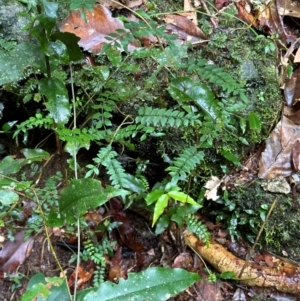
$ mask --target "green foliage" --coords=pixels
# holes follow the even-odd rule
[[[134,298],[138,300],[157,301],[164,301],[177,294],[194,283],[199,280],[198,274],[190,273],[182,269],[171,269],[161,268],[149,268],[146,270],[139,273],[130,273],[127,280],[121,278],[118,284],[110,282],[106,282],[101,285],[95,290],[84,295],[84,300],[88,301],[100,299],[104,301],[108,300],[123,301],[130,301]]]
[[[175,127],[179,128],[181,125],[186,127],[190,126],[194,126],[195,124],[199,123],[199,118],[196,114],[190,113],[185,113],[185,112],[172,109],[168,109],[147,107],[141,107],[138,112],[139,115],[135,118],[136,123],[141,124],[145,126],[154,126],[171,127]]]
[[[13,137],[18,139],[22,134],[22,141],[26,146],[31,140],[31,130],[45,129],[53,132],[60,143],[64,142],[64,151],[72,155],[69,166],[75,169],[78,152],[83,148],[96,150],[97,155],[88,162],[82,171],[86,177],[72,179],[58,197],[56,185],[61,176],[54,176],[46,182],[43,188],[37,188],[23,175],[21,182],[11,178],[27,164],[50,158],[44,151],[27,148],[22,151],[25,158],[5,157],[0,163],[0,191],[1,225],[7,223],[6,216],[20,217],[20,192],[37,204],[27,224],[29,231],[38,231],[43,226],[70,226],[81,220],[88,209],[94,209],[105,204],[110,198],[121,195],[128,207],[135,201],[143,202],[153,213],[152,226],[156,225],[156,234],[162,233],[172,221],[181,228],[185,225],[208,245],[210,239],[208,229],[192,215],[202,207],[202,198],[198,196],[202,185],[211,174],[221,175],[232,167],[239,165],[243,152],[247,151],[248,137],[258,137],[265,125],[252,102],[253,95],[258,95],[263,102],[271,94],[249,88],[249,75],[244,72],[251,63],[245,61],[236,45],[241,43],[234,36],[231,41],[223,32],[213,34],[207,47],[191,57],[197,50],[190,51],[188,46],[176,43],[176,35],[170,35],[148,12],[137,10],[141,22],[132,22],[122,16],[126,30],[120,29],[108,36],[100,54],[95,58],[96,66],[76,64],[84,57],[77,43],[80,39],[69,33],[57,32],[59,2],[22,0],[28,5],[32,18],[26,29],[33,43],[21,43],[0,39],[0,84],[5,92],[21,96],[17,101],[28,106],[28,119],[16,124],[17,118],[4,126],[3,132],[13,132]],[[119,285],[103,282],[105,267],[104,254],[111,251],[111,245],[95,245],[88,241],[82,254],[82,259],[93,259],[97,265],[94,280],[95,289],[81,293],[85,300],[100,299],[129,300],[133,295],[148,300],[165,300],[195,282],[199,277],[184,271],[154,268],[138,274],[129,275],[128,281],[121,279]],[[259,207],[260,217],[248,208],[242,210],[225,190],[223,198],[216,202],[216,208],[210,212],[226,224],[232,237],[238,235],[239,225],[248,224],[254,229],[264,216],[267,208]],[[41,293],[46,300],[51,300],[55,283],[59,292],[65,297],[65,284],[54,279],[40,279],[30,284],[23,300],[31,300]],[[81,9],[82,16],[95,5],[95,0],[71,0],[70,9]],[[219,57],[205,55],[210,47],[217,49],[235,49],[232,53]],[[149,36],[158,43],[160,47],[143,47],[139,41]],[[226,69],[228,56],[233,57],[240,65]],[[37,173],[40,165],[32,166],[31,173]],[[108,180],[103,185],[97,180],[100,176]],[[124,286],[133,290],[124,296]],[[145,277],[149,277],[150,287],[146,287]],[[74,96],[72,111],[69,95]],[[242,75],[235,73],[239,68],[244,70]]]
[[[195,216],[191,214],[189,214],[185,219],[188,230],[194,233],[201,241],[205,242],[208,248],[210,241],[210,233],[208,229],[201,221],[197,220]]]
[[[112,254],[113,250],[113,244],[105,237],[104,237],[99,245],[95,246],[94,242],[88,239],[88,240],[84,242],[84,250],[81,255],[82,260],[86,261],[89,260],[93,260],[96,265],[96,266],[93,277],[93,283],[94,287],[98,287],[102,282],[103,284],[105,280],[104,278],[106,270],[106,262],[105,255],[110,254]]]
[[[180,188],[177,186],[171,186],[169,189],[167,184],[166,188],[166,192],[164,194],[164,190],[159,189],[151,191],[145,198],[147,205],[150,205],[155,202],[154,214],[153,218],[152,227],[156,223],[159,218],[163,213],[167,206],[170,200],[177,201],[189,204],[200,207],[200,205],[192,198],[188,195],[180,191]]]
[[[66,281],[58,277],[46,277],[42,274],[34,274],[29,281],[25,294],[22,294],[21,301],[29,301],[33,300],[37,298],[40,299],[41,297],[45,300],[49,301],[53,301],[58,299],[64,301],[70,301],[70,298],[68,290]]]
[[[177,182],[181,177],[184,181],[189,175],[203,159],[204,155],[203,151],[198,151],[196,147],[192,146],[191,147],[184,149],[182,153],[178,156],[180,157],[175,158],[171,165],[167,168],[166,169],[172,177],[172,181]]]

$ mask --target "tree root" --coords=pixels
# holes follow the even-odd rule
[[[221,245],[211,240],[209,247],[208,247],[194,235],[187,231],[184,235],[185,243],[198,253],[203,258],[221,273],[223,272],[230,271],[234,272],[238,276],[243,268],[243,272],[239,280],[243,284],[248,286],[269,287],[275,288],[279,291],[295,294],[296,293],[300,294],[300,267],[298,267],[282,260],[276,260],[276,267],[271,267],[251,262],[248,263],[243,260],[238,258],[228,251]]]

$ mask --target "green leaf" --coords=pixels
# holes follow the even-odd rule
[[[143,183],[143,181],[136,177],[130,174],[126,174],[125,178],[123,180],[123,187],[130,190],[131,191],[137,193],[141,193],[145,192],[145,187]]]
[[[236,277],[236,276],[234,272],[230,271],[228,271],[221,273],[218,277],[221,279],[228,280],[237,278]]]
[[[108,201],[107,195],[108,194],[104,192],[100,182],[94,179],[79,179],[75,180],[72,180],[69,186],[62,190],[59,200],[59,210],[62,217],[67,223],[74,223],[80,215],[84,214],[89,208],[92,209],[102,205]]]
[[[70,298],[68,290],[66,281],[58,277],[49,277],[45,278],[44,274],[38,273],[31,277],[27,286],[25,294],[23,294],[20,300],[23,301],[30,301],[34,300],[45,301],[70,301]]]
[[[53,18],[57,18],[58,4],[59,3],[51,2],[50,2],[43,0],[44,12],[47,17]]]
[[[248,118],[250,129],[255,130],[261,130],[261,121],[258,115],[259,114],[253,113],[249,113]]]
[[[153,227],[156,222],[163,212],[166,207],[167,207],[169,198],[167,194],[162,194],[157,200],[157,201],[155,205],[153,218],[152,227]]]
[[[95,5],[95,0],[72,0],[70,5],[70,9],[73,10],[81,9],[82,8],[84,10],[91,10],[96,4]]]
[[[190,273],[183,269],[169,269],[159,267],[155,268],[149,268],[139,273],[129,273],[127,281],[121,278],[118,284],[110,282],[106,282],[100,285],[95,292],[91,292],[86,295],[83,300],[86,301],[93,301],[97,300],[106,301],[141,301],[145,300],[150,301],[165,301],[176,295],[184,290],[200,279],[199,275],[194,273]]]
[[[159,235],[164,232],[169,225],[170,221],[170,217],[166,214],[163,215],[158,219],[155,230],[155,235]]]
[[[1,188],[0,193],[0,203],[4,206],[8,206],[19,201],[19,196],[15,192],[7,190],[2,190]]]
[[[57,32],[51,35],[51,37],[55,40],[59,40],[65,44],[67,48],[67,52],[69,57],[69,61],[71,61],[75,62],[81,60],[83,57],[83,55],[78,44],[80,38],[75,35],[75,34],[67,32]]]
[[[24,75],[24,70],[28,67],[36,68],[41,69],[42,72],[45,71],[45,64],[44,55],[39,46],[32,43],[22,43],[17,46],[11,53],[7,54],[2,53],[0,56],[0,86],[14,81],[20,80]]]
[[[9,132],[14,126],[18,121],[16,119],[15,121],[5,122],[7,123],[3,124],[2,128],[3,132]]]
[[[173,199],[177,201],[183,202],[184,203],[188,203],[197,206],[201,207],[200,206],[197,202],[195,202],[193,198],[192,198],[186,194],[182,192],[178,191],[170,191],[169,193],[168,191],[168,196]]]
[[[67,123],[71,114],[70,109],[67,89],[65,87],[62,81],[57,78],[44,78],[40,80],[39,87],[39,92],[44,95],[45,95],[47,99],[46,106],[50,113],[50,115],[54,120],[57,124],[63,124]]]
[[[12,156],[6,156],[0,163],[0,174],[7,175],[13,174],[18,172],[22,167],[23,166],[27,163],[25,159],[14,159],[14,157]]]
[[[36,161],[40,161],[48,159],[50,156],[50,154],[48,152],[41,149],[32,149],[24,148],[26,149],[22,149],[21,151],[25,157],[28,161],[28,163],[30,163]]]
[[[121,62],[122,62],[122,58],[121,53],[119,50],[113,49],[109,49],[111,50],[107,52],[107,56],[109,60],[113,65],[113,66],[117,67],[120,66]]]
[[[225,150],[221,150],[220,153],[223,156],[228,160],[235,164],[235,165],[239,166],[240,164],[240,162],[238,158],[230,152]]]
[[[192,101],[201,109],[209,115],[213,119],[217,119],[221,117],[221,113],[218,107],[218,103],[214,96],[213,92],[205,85],[199,83],[195,83],[191,78],[185,77],[180,77],[182,78],[177,78],[172,81],[168,89],[171,96],[177,100],[180,104],[183,102]]]
[[[164,191],[160,189],[156,190],[155,190],[147,194],[146,198],[145,198],[147,205],[151,205],[152,203],[156,201],[163,195]]]

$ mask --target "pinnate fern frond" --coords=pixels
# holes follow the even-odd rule
[[[204,153],[202,151],[198,151],[196,147],[192,146],[183,150],[183,151],[177,158],[176,157],[172,163],[172,165],[167,168],[166,171],[168,171],[171,176],[177,180],[180,178],[178,177],[186,178],[189,173],[202,161],[204,157]]]
[[[219,86],[225,91],[228,93],[233,93],[233,95],[237,95],[239,94],[242,99],[245,100],[247,99],[243,85],[238,82],[227,72],[222,68],[218,67],[213,64],[209,64],[207,61],[203,60],[199,60],[192,68],[193,69],[197,68],[198,73],[201,78]]]
[[[199,116],[194,113],[186,113],[182,111],[170,109],[160,108],[145,107],[141,107],[138,112],[139,114],[135,119],[136,123],[140,123],[147,126],[163,126],[176,127],[193,125],[199,122]]]
[[[117,155],[118,154],[114,151],[112,149],[111,145],[107,145],[109,146],[100,149],[98,153],[96,158],[92,159],[97,163],[106,166],[107,162],[116,157]]]
[[[97,163],[102,165],[106,167],[107,172],[110,176],[111,185],[115,187],[116,188],[122,188],[123,186],[124,179],[126,178],[126,173],[120,162],[114,158],[118,155],[117,154],[114,150],[113,152],[111,145],[108,146],[100,149],[98,153],[96,158],[93,160]]]
[[[115,159],[109,159],[111,160],[107,160],[102,164],[107,168],[107,172],[110,176],[111,185],[115,187],[116,188],[122,188],[123,186],[123,179],[126,178],[126,173],[120,162]]]

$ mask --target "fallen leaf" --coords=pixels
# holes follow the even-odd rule
[[[110,281],[115,281],[113,282],[119,281],[120,278],[127,278],[127,274],[122,267],[121,263],[123,259],[122,253],[122,249],[123,248],[119,247],[112,258],[111,259],[109,263],[110,267],[109,271],[109,275],[108,277]]]
[[[25,231],[19,231],[15,236],[15,241],[7,241],[4,246],[0,253],[0,269],[1,275],[4,273],[13,273],[19,265],[23,263],[28,256],[32,249],[34,242],[33,238],[29,237],[26,241],[24,241]]]
[[[105,7],[99,4],[91,11],[86,11],[86,15],[87,23],[82,19],[80,10],[73,11],[67,18],[58,25],[60,31],[65,32],[69,32],[74,34],[80,38],[79,45],[81,47],[85,50],[90,51],[96,54],[100,52],[102,48],[103,43],[112,43],[105,38],[108,34],[113,33],[121,29],[125,30],[123,22],[118,19],[111,16],[111,12]],[[137,47],[129,43],[128,48],[129,52],[133,50]]]
[[[200,28],[193,23],[194,22],[185,17],[181,15],[169,14],[170,15],[166,15],[163,19],[167,24],[170,24],[175,26],[180,30],[187,34],[188,37],[191,37],[186,40],[190,41],[192,36],[193,37],[195,37],[206,40],[207,38]]]
[[[294,106],[300,99],[300,67],[293,72],[293,73],[292,77],[287,79],[285,82],[284,91],[285,99],[288,106]],[[300,118],[299,121],[297,122],[300,122]]]
[[[286,32],[282,17],[278,12],[277,5],[277,1],[270,1],[268,5],[262,4],[264,5],[260,5],[260,10],[257,14],[257,19],[264,32],[271,35],[274,34],[279,34],[280,36],[281,41],[286,45],[293,43],[296,39],[293,35]]]
[[[300,170],[299,167],[299,162],[300,146],[300,140],[298,140],[294,143],[292,151],[292,157],[294,169],[297,171]]]
[[[254,27],[258,27],[258,25],[257,18],[252,14],[251,9],[246,1],[242,0],[243,1],[236,2],[235,4],[238,10],[238,18],[239,18],[248,24]]]
[[[281,121],[280,121],[267,139],[266,143],[266,147],[264,151],[261,156],[259,164],[259,178],[267,179],[271,179],[280,176],[286,177],[291,175],[294,171],[294,167],[292,161],[292,152],[295,144],[297,140],[300,140],[300,126],[295,124],[292,120],[285,116],[283,116]]]
[[[218,189],[220,185],[222,182],[218,177],[212,176],[210,180],[208,180],[204,187],[207,188],[207,189],[204,196],[209,200],[211,200],[210,199],[214,201],[218,199],[220,197],[216,194],[218,193]]]
[[[78,268],[77,271],[78,276],[77,287],[79,288],[83,286],[83,284],[89,281],[93,275],[94,269],[94,263],[86,263],[85,261],[84,265],[84,267],[82,263]],[[68,281],[68,285],[71,287],[75,282],[76,276],[76,270],[74,270],[70,277]]]
[[[300,46],[297,50],[297,51],[294,58],[294,63],[299,63],[300,61]]]
[[[276,1],[278,9],[278,13],[283,16],[289,16],[297,18],[300,18],[300,7],[298,3],[298,2],[290,0],[278,0]]]

